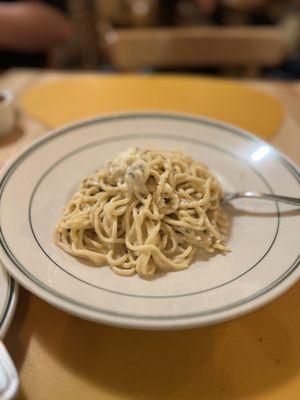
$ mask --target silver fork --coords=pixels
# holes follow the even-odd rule
[[[8,400],[13,399],[17,392],[19,385],[19,379],[18,374],[14,365],[3,343],[0,340],[0,400]]]
[[[223,197],[221,202],[224,203],[240,198],[246,198],[273,201],[284,203],[300,207],[300,198],[297,198],[279,195],[263,193],[259,192],[249,191],[237,191],[239,192],[228,193],[224,193]]]

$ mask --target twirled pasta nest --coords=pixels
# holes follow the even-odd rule
[[[220,209],[220,201],[222,197],[222,191],[218,180],[206,167],[180,152],[146,150],[131,148],[120,154],[103,169],[92,174],[85,179],[66,207],[63,217],[55,229],[54,238],[56,244],[71,255],[86,259],[96,266],[109,265],[113,271],[121,275],[131,275],[137,273],[143,277],[150,277],[157,270],[180,270],[188,267],[199,249],[208,253],[228,250],[224,242],[224,236],[227,231],[227,221]]]

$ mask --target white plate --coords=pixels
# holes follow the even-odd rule
[[[87,266],[64,252],[52,243],[52,233],[64,206],[83,178],[92,171],[101,167],[116,154],[131,146],[162,149],[181,149],[195,159],[206,163],[218,176],[225,190],[248,189],[300,197],[300,175],[298,170],[285,158],[265,143],[237,128],[210,120],[177,114],[149,113],[134,113],[95,118],[60,129],[34,143],[10,163],[2,173],[0,185],[1,257],[7,268],[16,279],[29,290],[58,307],[88,319],[123,326],[156,329],[169,329],[208,324],[232,318],[254,309],[273,299],[293,284],[299,277],[299,247],[300,213],[286,206],[264,201],[242,200],[234,202],[235,212],[230,206],[232,217],[232,230],[229,241],[232,252],[226,256],[219,254],[207,261],[196,262],[189,269],[160,276],[150,282],[137,277],[121,277],[115,274],[107,267],[96,268]]]
[[[0,262],[0,339],[3,339],[11,321],[13,316],[17,300],[18,287],[14,279],[11,277],[9,275]]]

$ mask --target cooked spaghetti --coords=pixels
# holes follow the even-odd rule
[[[55,244],[72,255],[86,259],[96,266],[109,265],[113,271],[121,275],[131,275],[137,273],[143,277],[150,277],[157,270],[180,270],[188,267],[200,249],[208,253],[228,250],[223,240],[227,230],[227,222],[220,210],[221,188],[216,178],[206,167],[180,152],[145,150],[131,148],[120,154],[103,169],[92,174],[85,179],[66,207],[63,217],[57,226],[54,235]]]

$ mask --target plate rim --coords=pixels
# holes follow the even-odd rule
[[[1,240],[1,248],[0,257],[6,269],[27,289],[53,305],[66,311],[84,318],[113,325],[149,329],[167,329],[184,328],[215,323],[234,318],[240,315],[254,310],[271,301],[285,291],[298,280],[297,270],[300,264],[300,257],[297,258],[292,265],[296,264],[292,279],[288,279],[289,274],[285,275],[290,268],[285,272],[279,286],[271,287],[267,293],[262,293],[258,299],[249,299],[246,303],[234,306],[225,311],[208,312],[207,316],[194,317],[194,320],[186,318],[169,320],[167,324],[161,323],[166,321],[154,317],[150,322],[142,319],[130,318],[126,314],[109,317],[102,311],[88,311],[85,305],[81,304],[73,305],[70,299],[59,297],[55,294],[40,286],[23,272],[16,268],[16,263],[3,253],[5,250]],[[152,111],[137,111],[112,113],[76,121],[53,130],[32,142],[19,151],[14,157],[5,164],[0,173],[0,186],[2,187],[4,178],[6,174],[22,156],[26,156],[29,150],[31,151],[50,138],[59,134],[64,131],[68,131],[98,122],[112,121],[113,119],[132,118],[167,117],[175,120],[177,118],[188,122],[205,123],[216,126],[221,129],[233,131],[241,136],[257,143],[264,144],[271,148],[274,155],[281,160],[293,175],[297,174],[300,178],[300,171],[293,161],[268,143],[243,129],[223,122],[218,120],[186,113],[170,112]]]

